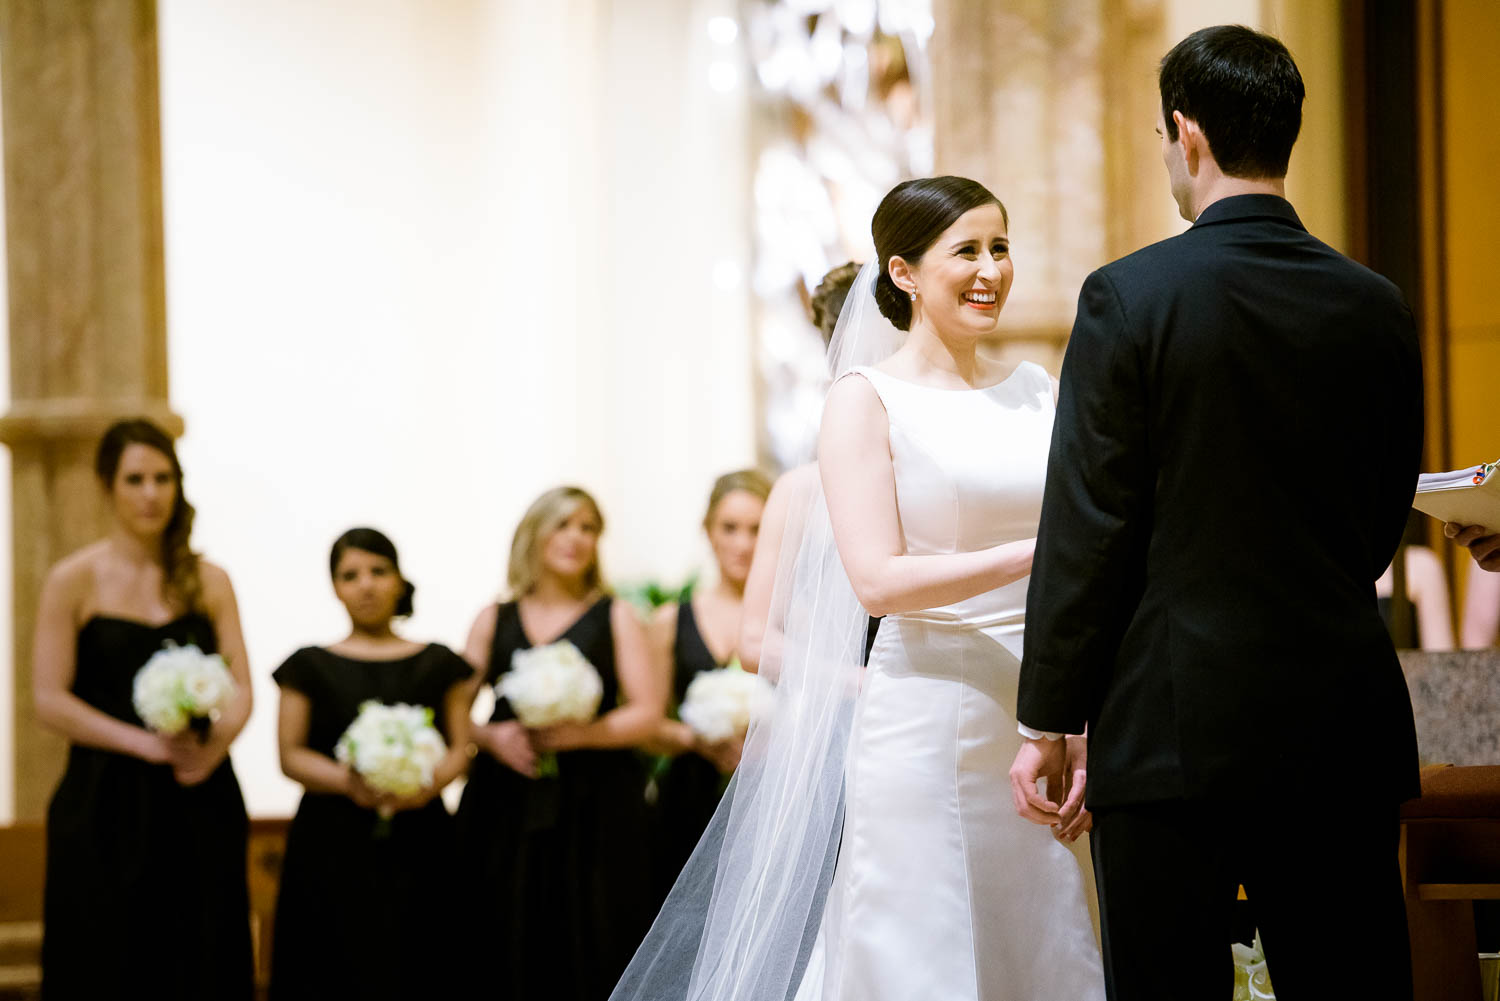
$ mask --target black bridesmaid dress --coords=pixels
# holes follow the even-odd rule
[[[274,1001],[339,998],[386,999],[451,996],[457,984],[455,943],[459,872],[454,862],[454,822],[438,797],[419,810],[402,811],[383,824],[375,811],[362,808],[343,795],[305,792],[289,830],[277,904],[269,997]],[[311,703],[307,747],[329,756],[365,700],[429,706],[436,726],[443,732],[443,701],[453,685],[471,677],[471,667],[446,646],[431,644],[411,656],[387,661],[355,660],[315,646],[298,650],[272,674],[278,685],[304,694]]]
[[[654,917],[645,765],[635,751],[583,749],[558,753],[556,776],[529,780],[485,752],[475,758],[458,813],[460,852],[467,887],[469,950],[478,978],[473,988],[498,1001],[606,1001]],[[615,707],[619,698],[610,614],[612,598],[599,600],[563,634],[598,671],[604,684],[600,713]],[[492,685],[510,667],[513,652],[533,646],[523,631],[516,603],[501,604],[485,680]],[[498,698],[492,723],[515,718],[507,701]]]
[[[248,818],[238,782],[228,758],[203,783],[188,788],[178,784],[170,768],[114,752],[75,744],[69,749],[67,768],[48,808],[42,997],[48,1001],[146,996],[163,1001],[250,1001],[254,992],[247,881]],[[193,611],[159,627],[133,620],[95,615],[78,632],[73,693],[100,711],[137,726],[143,725],[132,705],[133,680],[138,669],[168,641],[215,653],[218,641],[208,617]]]
[[[664,900],[693,851],[717,808],[727,781],[714,764],[699,754],[689,751],[676,756],[658,780],[657,825],[655,861],[658,901]],[[698,673],[725,667],[712,654],[702,636],[690,601],[684,601],[678,608],[673,653],[673,696],[675,705],[680,706],[686,698],[687,689]]]

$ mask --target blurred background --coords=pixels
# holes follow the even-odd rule
[[[1243,22],[1280,35],[1296,57],[1309,89],[1287,193],[1311,232],[1400,284],[1422,328],[1429,395],[1426,470],[1495,460],[1500,444],[1492,392],[1500,365],[1500,300],[1493,288],[1500,209],[1490,182],[1500,151],[1490,96],[1500,84],[1500,6],[1489,0],[563,0],[59,0],[0,3],[8,320],[0,506],[0,823],[41,818],[65,745],[32,722],[28,658],[36,589],[51,562],[100,534],[106,516],[90,469],[96,436],[115,418],[144,413],[180,430],[186,493],[199,509],[196,546],[230,572],[239,593],[258,706],[233,755],[253,816],[289,814],[299,791],[276,767],[272,669],[297,647],[336,640],[347,626],[327,580],[327,547],[345,527],[370,523],[392,536],[419,594],[407,635],[460,646],[473,615],[499,591],[513,527],[532,498],[561,481],[588,487],[605,507],[604,570],[615,584],[680,586],[707,563],[698,523],[714,476],[740,466],[781,470],[807,452],[822,392],[822,340],[806,316],[806,295],[830,267],[871,254],[868,222],[881,195],[903,177],[954,172],[982,180],[1008,205],[1017,280],[993,350],[1059,367],[1082,278],[1101,263],[1186,228],[1169,197],[1156,134],[1156,62],[1178,38],[1208,23]],[[1493,644],[1493,628],[1465,637],[1468,561],[1417,520],[1411,541],[1429,545],[1400,575],[1422,583],[1409,642]]]

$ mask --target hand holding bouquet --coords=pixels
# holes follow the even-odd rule
[[[399,798],[414,796],[431,787],[435,768],[447,753],[446,745],[433,724],[433,712],[429,707],[403,704],[387,705],[371,700],[363,703],[357,716],[336,743],[335,759],[348,766],[369,788],[377,793]],[[390,807],[378,807],[383,819],[388,820],[392,814]]]
[[[519,721],[529,729],[538,729],[564,723],[586,723],[594,718],[602,698],[603,684],[598,672],[571,642],[563,640],[542,647],[515,651],[511,668],[496,684],[497,695],[508,700]],[[556,755],[549,752],[538,757],[537,772],[539,776],[555,775],[558,771]]]
[[[680,718],[707,743],[716,744],[744,736],[751,722],[769,710],[774,696],[774,688],[759,675],[745,672],[735,660],[726,668],[699,672],[690,683],[679,711]]]

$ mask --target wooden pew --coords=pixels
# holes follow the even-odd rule
[[[45,867],[45,830],[39,823],[0,827],[0,999],[27,999],[37,997],[40,986],[40,950],[42,930],[42,898]]]

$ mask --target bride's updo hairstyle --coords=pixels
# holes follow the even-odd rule
[[[872,219],[872,234],[881,269],[874,286],[874,296],[881,313],[899,329],[905,331],[910,329],[912,319],[911,296],[896,286],[889,272],[891,257],[899,257],[914,267],[942,233],[967,211],[989,204],[998,206],[1008,228],[1008,213],[998,198],[982,185],[968,178],[947,175],[906,181],[893,188],[882,200]]]

